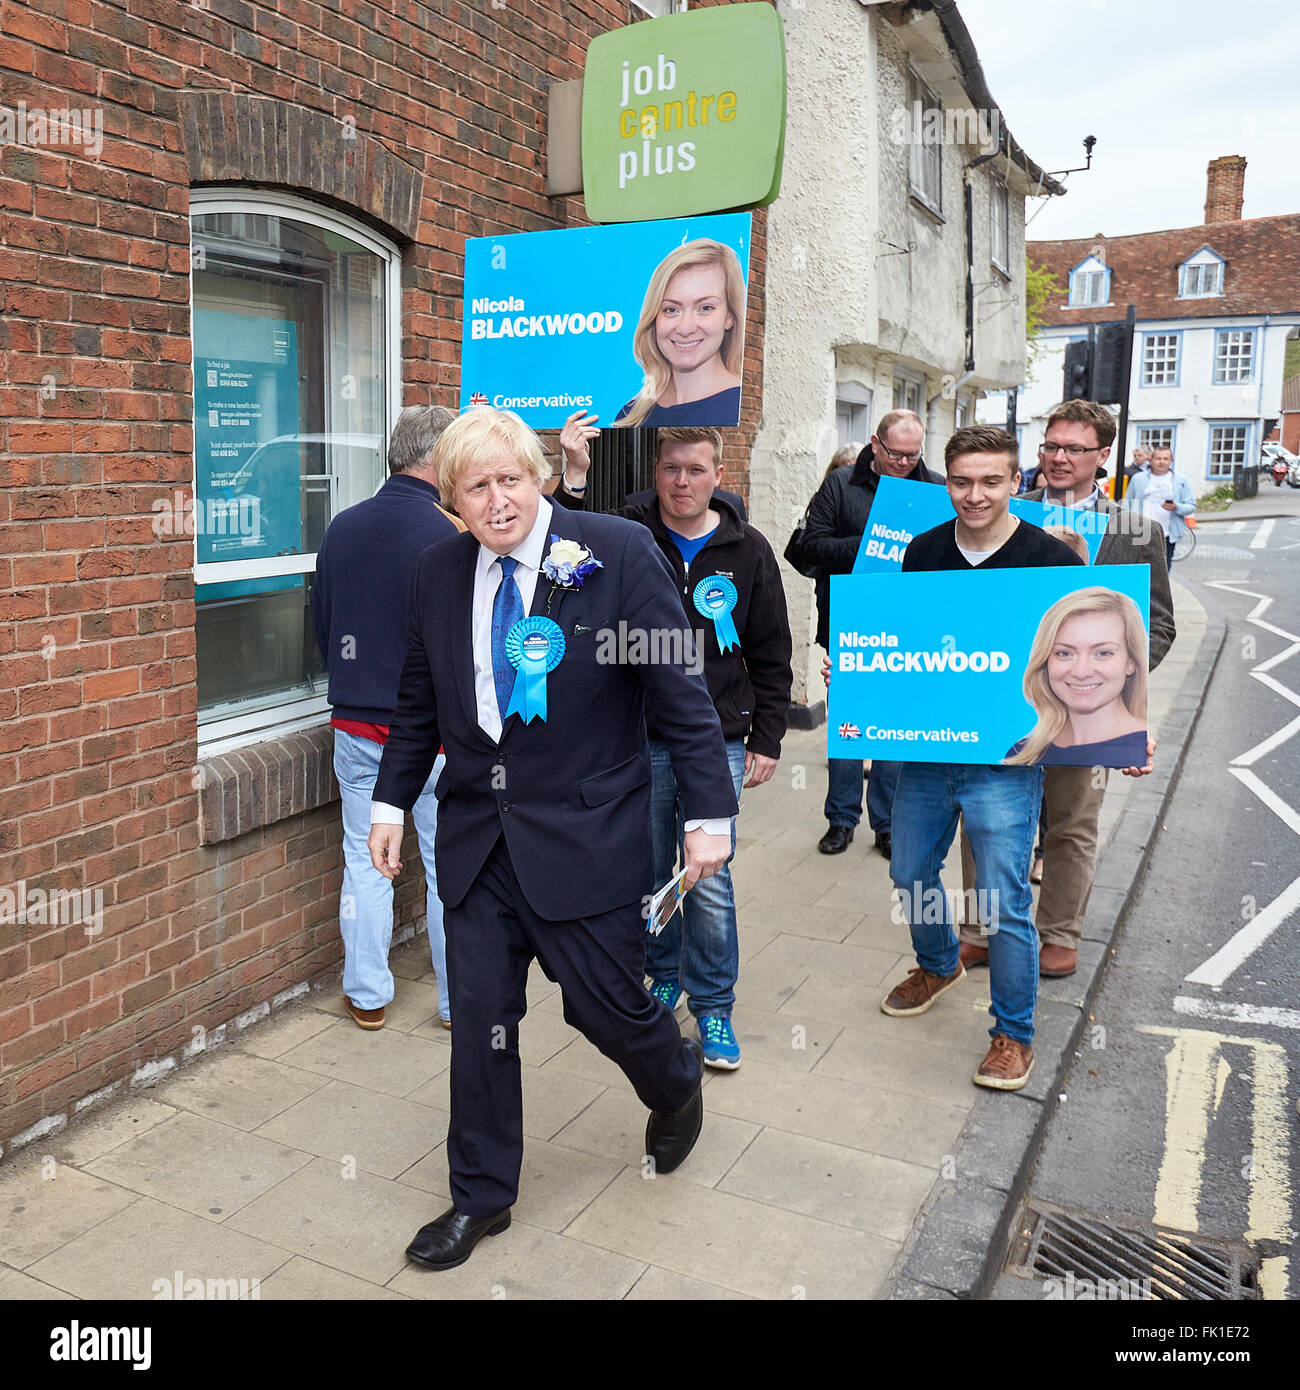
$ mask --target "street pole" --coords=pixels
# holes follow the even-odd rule
[[[1136,305],[1130,304],[1127,310],[1125,325],[1125,336],[1122,363],[1122,378],[1119,427],[1117,439],[1116,464],[1113,498],[1117,502],[1122,500],[1126,487],[1127,435],[1128,429],[1133,355],[1135,338]]]

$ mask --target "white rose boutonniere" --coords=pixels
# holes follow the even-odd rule
[[[555,588],[570,590],[580,589],[588,577],[603,565],[588,549],[577,542],[551,535],[552,544],[542,566],[543,572]]]

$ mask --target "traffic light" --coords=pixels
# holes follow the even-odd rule
[[[1124,322],[1099,324],[1093,356],[1091,399],[1104,404],[1118,404],[1123,398],[1125,353],[1129,329]]]
[[[1066,347],[1064,371],[1064,400],[1083,399],[1090,399],[1090,393],[1092,369],[1092,354],[1090,342],[1086,338],[1069,342]]]
[[[1093,339],[1081,339],[1067,343],[1064,370],[1064,399],[1084,399],[1106,404],[1118,404],[1123,398],[1125,360],[1129,329],[1125,322],[1097,324]]]

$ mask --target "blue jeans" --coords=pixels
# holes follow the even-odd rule
[[[939,875],[955,834],[959,817],[963,817],[977,867],[978,915],[968,907],[966,921],[989,921],[990,1010],[996,1031],[1025,1044],[1032,1042],[1038,982],[1038,937],[1031,918],[1030,869],[1043,789],[1043,768],[908,762],[902,765],[893,806],[891,877],[902,898],[919,966],[943,978],[957,971],[959,950],[951,907]]]
[[[343,990],[359,1009],[384,1008],[394,997],[395,988],[388,961],[394,922],[393,884],[373,867],[368,848],[371,800],[383,750],[380,744],[336,728],[334,732],[334,769],[341,793],[344,834],[344,873],[340,905],[340,925],[345,951]],[[436,973],[440,1017],[450,1018],[443,911],[437,888],[434,849],[437,807],[433,789],[446,761],[440,754],[412,813],[426,875],[426,911],[433,969]]]
[[[735,822],[731,829],[731,853],[726,864],[709,879],[700,879],[658,937],[646,932],[646,969],[652,980],[679,984],[688,997],[690,1010],[698,1018],[713,1015],[730,1016],[734,1003],[734,987],[739,969],[737,928],[733,886],[729,865],[735,851]],[[654,860],[654,886],[658,888],[677,872],[682,848],[684,822],[667,745],[651,740],[651,835]],[[744,774],[745,747],[742,738],[725,741],[735,795],[739,800]]]
[[[863,760],[828,759],[828,789],[824,807],[824,815],[830,825],[855,829],[861,819],[863,799]]]
[[[866,801],[869,824],[875,834],[891,834],[892,820],[892,807],[902,763],[873,759],[867,781]]]

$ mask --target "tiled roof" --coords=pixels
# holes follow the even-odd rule
[[[1093,238],[1027,242],[1027,256],[1055,272],[1060,293],[1051,296],[1044,310],[1045,325],[1067,325],[1123,319],[1128,303],[1137,304],[1138,320],[1300,312],[1300,213],[1109,238],[1099,235]],[[1109,305],[1063,309],[1068,299],[1069,271],[1099,248],[1112,272]],[[1179,299],[1179,265],[1206,246],[1226,260],[1222,296]]]

